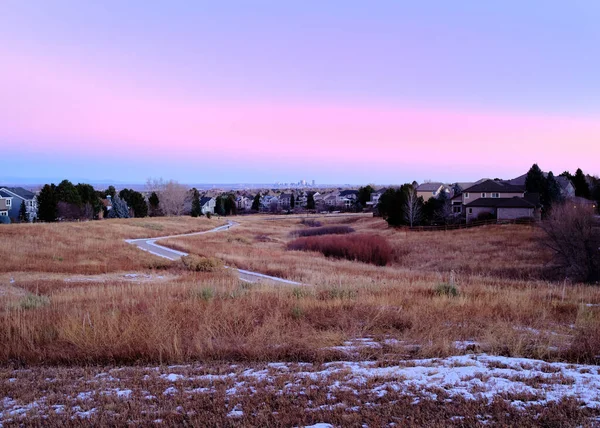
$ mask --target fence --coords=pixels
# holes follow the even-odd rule
[[[431,226],[416,226],[412,227],[406,226],[400,226],[399,229],[407,231],[421,232],[436,231],[449,231],[465,229],[490,225],[507,224],[514,224],[535,226],[535,221],[531,219],[502,220],[497,220],[493,219],[492,220],[478,221],[474,221],[467,223],[454,224]]]

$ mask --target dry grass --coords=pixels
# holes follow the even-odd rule
[[[168,263],[148,254],[144,254],[122,240],[130,238],[154,237],[206,230],[225,223],[221,220],[213,219],[184,217],[160,218],[120,219],[100,221],[45,224],[17,224],[0,228],[0,240],[3,244],[0,248],[0,272],[50,272],[91,274],[166,267]]]

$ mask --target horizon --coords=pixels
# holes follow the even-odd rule
[[[582,0],[566,7],[559,2],[546,2],[486,4],[471,0],[451,5],[441,1],[421,4],[334,2],[323,5],[262,1],[251,6],[239,2],[236,7],[180,1],[165,5],[148,5],[137,0],[123,4],[115,0],[98,5],[62,0],[55,2],[9,0],[2,6],[0,54],[4,60],[0,73],[0,141],[6,161],[0,176],[16,179],[70,177],[95,182],[144,183],[148,177],[163,177],[184,183],[255,184],[296,181],[338,184],[398,183],[429,180],[447,182],[475,181],[484,177],[510,179],[524,174],[534,162],[556,175],[579,168],[589,175],[600,175],[600,86],[597,75],[600,57],[592,55],[600,38],[600,3]]]

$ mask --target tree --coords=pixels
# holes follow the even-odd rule
[[[119,196],[115,195],[112,199],[112,209],[108,213],[108,218],[130,218],[129,212],[129,208],[125,202]]]
[[[399,226],[405,223],[405,215],[404,210],[406,205],[407,193],[408,188],[412,186],[410,184],[406,184],[399,188],[388,188],[381,196],[377,206],[379,214],[387,221],[389,226]]]
[[[546,220],[541,223],[542,228],[546,234],[545,244],[554,251],[558,270],[565,273],[572,280],[592,283],[600,281],[600,227],[596,224],[593,211],[580,206],[574,206],[570,204],[555,205]]]
[[[360,187],[358,190],[358,201],[363,207],[367,205],[365,204],[370,201],[371,197],[371,194],[376,190],[370,185],[366,185],[368,186]]]
[[[110,185],[106,191],[105,192],[105,197],[111,196],[109,197],[114,198],[116,195],[116,190],[114,186]]]
[[[29,222],[29,215],[26,208],[25,201],[22,201],[21,204],[18,217],[20,222]]]
[[[157,193],[159,200],[159,208],[163,215],[172,216],[177,216],[183,214],[185,210],[186,202],[188,195],[188,191],[187,187],[173,180],[170,180],[166,182],[162,179],[148,179],[146,186],[148,191]]]
[[[546,179],[542,171],[537,164],[533,164],[527,174],[525,182],[526,191],[529,193],[538,193],[541,197],[545,192],[547,187],[546,183]]]
[[[95,189],[89,184],[80,183],[75,186],[80,196],[81,202],[83,206],[82,212],[84,217],[92,219],[98,216],[103,207],[103,205]],[[102,199],[104,196],[102,194]]]
[[[410,186],[406,191],[406,196],[404,213],[405,219],[411,228],[420,222],[422,217],[422,198],[419,198],[416,191],[414,187]]]
[[[546,195],[547,202],[550,208],[554,204],[562,202],[562,198],[560,186],[554,176],[553,172],[551,171],[547,174],[546,183],[547,187],[546,191]]]
[[[598,208],[598,212],[600,212],[600,179],[596,177],[593,177],[593,186],[591,194],[592,199],[596,201],[597,203]]]
[[[197,189],[193,188],[192,191],[192,201],[191,216],[194,217],[198,217],[202,214],[201,210],[200,197],[199,193]]]
[[[314,194],[313,192],[310,192],[307,197],[307,209],[309,210],[313,210],[315,209],[315,205]]]
[[[57,220],[58,212],[58,202],[56,194],[56,186],[53,184],[45,184],[41,190],[37,198],[38,202],[38,218],[42,221],[49,222],[53,222]]]
[[[149,212],[151,217],[159,216],[161,215],[159,205],[159,198],[156,192],[153,191],[150,196],[148,201],[149,203]]]
[[[253,200],[253,202],[251,208],[254,211],[259,211],[260,207],[260,199],[261,197],[260,192],[256,194]]]
[[[591,197],[589,185],[585,176],[580,168],[578,168],[575,175],[573,178],[573,184],[575,188],[575,192],[576,196],[582,197],[588,199]]]
[[[295,199],[294,194],[291,194],[290,203],[290,208],[293,210],[295,207]]]
[[[69,180],[63,180],[56,188],[56,192],[57,200],[70,204],[81,206],[82,202],[81,198],[77,189]]]
[[[119,192],[119,196],[122,200],[126,202],[133,212],[133,217],[148,217],[148,205],[145,200],[144,196],[141,193],[134,190],[125,188]]]

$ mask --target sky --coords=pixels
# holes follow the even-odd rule
[[[281,1],[269,0],[215,2],[174,0],[166,2],[106,0],[98,3],[75,0],[1,0],[0,5],[0,145],[3,160],[0,177],[78,178],[143,183],[151,176],[191,183],[271,183],[314,179],[318,183],[401,183],[415,180],[466,181],[487,177],[513,178],[526,172],[534,162],[556,173],[580,167],[587,173],[600,175],[600,3],[596,0],[505,0],[491,3],[478,0]]]

